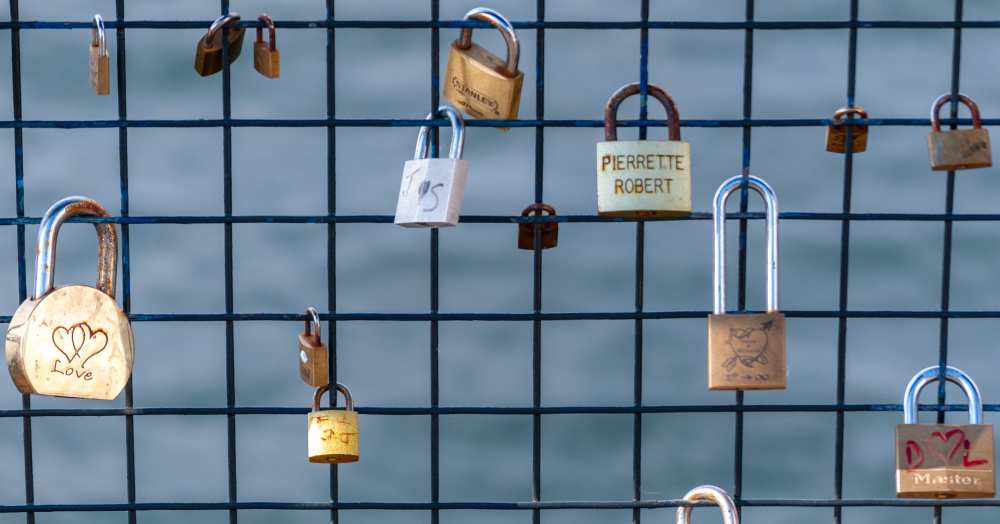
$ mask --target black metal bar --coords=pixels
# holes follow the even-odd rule
[[[536,71],[535,94],[536,107],[535,116],[536,120],[544,120],[545,29],[540,27],[536,32]],[[541,408],[541,361],[542,355],[541,332],[541,320],[534,320],[532,329],[532,407]],[[532,502],[541,502],[541,414],[532,414]],[[542,231],[540,223],[534,226],[533,281],[533,311],[540,314],[542,305]],[[537,127],[535,131],[535,203],[543,202],[544,160],[544,127]],[[536,0],[536,18],[541,23],[545,17],[545,0]],[[532,513],[532,524],[541,524],[541,509],[534,509]]]
[[[634,296],[636,313],[641,313],[643,309],[644,273],[645,222],[639,219],[636,223],[635,269],[635,287]],[[632,495],[633,502],[641,500],[642,430],[642,414],[637,412],[633,416]],[[634,324],[633,405],[642,406],[643,327],[642,318],[636,318]],[[648,115],[648,84],[649,34],[648,29],[644,28],[640,30],[640,62],[639,66],[640,78],[640,120],[646,120]],[[641,19],[646,22],[649,18],[649,0],[642,0],[640,5]],[[632,524],[639,524],[641,517],[640,508],[634,508],[632,512]],[[645,140],[647,136],[647,128],[642,125],[639,129],[639,140]]]
[[[327,28],[326,64],[327,118],[333,120],[336,116],[336,50],[335,29],[332,25]],[[337,310],[336,222],[332,222],[327,224],[327,279],[328,311],[335,314]],[[327,127],[327,216],[336,216],[336,127]],[[338,351],[337,336],[337,321],[332,319],[327,322],[328,344],[328,376],[330,384],[336,384],[338,375],[337,356]],[[339,503],[339,464],[330,464],[329,475],[329,497],[331,503]],[[335,0],[326,0],[327,22],[333,22],[335,15]],[[330,524],[339,524],[339,509],[330,508]],[[336,390],[329,393],[328,403],[330,407],[336,407],[337,401]]]
[[[440,430],[438,414],[431,414],[431,448],[430,452],[431,470],[431,503],[438,503],[440,495]],[[430,320],[430,407],[437,407],[439,403],[439,328],[437,320]],[[439,230],[433,227],[430,232],[430,312],[436,315],[439,305]],[[440,102],[439,86],[440,80],[440,29],[436,27],[431,30],[431,113],[436,115]],[[434,158],[438,156],[439,146],[439,135],[437,128],[430,128],[430,157]],[[431,14],[432,21],[438,19],[440,11],[440,0],[430,0]],[[431,524],[439,524],[440,516],[437,508],[431,510],[430,520]]]

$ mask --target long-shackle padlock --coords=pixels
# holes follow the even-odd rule
[[[622,87],[611,96],[606,107],[604,123],[606,141],[597,143],[596,150],[598,214],[604,216],[629,217],[645,217],[686,215],[691,213],[690,144],[681,140],[678,111],[671,97],[661,87],[647,83],[648,94],[661,101],[666,111],[669,141],[644,140],[617,141],[617,109],[623,100],[640,92],[640,83],[633,83]]]
[[[735,176],[722,184],[716,193],[713,208],[714,248],[713,314],[708,316],[708,335],[709,349],[708,362],[709,390],[782,389],[786,388],[785,330],[785,316],[779,312],[778,289],[778,205],[776,195],[765,181],[752,175],[747,178],[747,185],[762,196],[765,204],[766,242],[766,314],[726,314],[725,204],[728,196],[741,187],[743,177]]]
[[[428,140],[429,126],[420,127],[414,158],[405,163],[396,210],[394,223],[406,227],[434,227],[455,226],[458,222],[468,167],[468,163],[461,159],[464,146],[465,132],[464,121],[460,113],[451,107],[439,106],[437,113],[428,114],[427,119],[431,120],[442,114],[451,121],[452,135],[449,158],[428,158],[429,144]]]
[[[939,115],[940,107],[952,100],[951,93],[945,93],[936,99],[931,107],[931,120],[932,132],[927,136],[931,168],[935,171],[959,170],[990,167],[992,163],[988,130],[981,127],[981,118],[977,105],[965,94],[958,94],[958,100],[970,109],[973,129],[951,130],[941,131]]]
[[[200,76],[208,76],[221,71],[223,66],[222,53],[222,27],[228,23],[240,21],[240,15],[236,12],[231,12],[217,19],[210,27],[207,33],[198,42],[194,67]],[[245,35],[245,29],[240,27],[229,27],[228,60],[231,65],[240,55]]]
[[[546,249],[556,247],[558,242],[558,222],[544,222],[539,224],[541,230],[540,249]],[[518,248],[525,250],[534,250],[535,226],[533,223],[520,222],[518,225]],[[547,213],[550,217],[555,216],[556,212],[552,206],[542,203],[533,203],[525,208],[522,212],[522,217],[527,217],[531,212],[535,212],[536,216],[540,216],[543,211]]]
[[[982,424],[983,409],[979,389],[969,376],[960,370],[949,366],[944,367],[944,379],[957,384],[965,391],[968,400],[969,424],[917,424],[918,394],[926,384],[941,379],[941,367],[933,366],[920,371],[907,385],[903,399],[904,423],[896,425],[896,491],[898,497],[915,498],[992,498],[995,493],[994,445],[992,424]]]
[[[305,320],[305,331],[299,335],[299,365],[300,377],[304,382],[313,387],[329,386],[328,373],[328,350],[321,337],[321,324],[318,314],[315,309],[310,307],[306,310],[306,314],[312,317]],[[310,320],[315,324],[315,333],[311,333]]]
[[[854,106],[846,106],[837,110],[833,116],[833,125],[827,127],[826,136],[826,149],[828,152],[841,153],[846,153],[847,130],[848,126],[843,124],[843,118],[850,114],[854,114],[863,119],[867,119],[867,113],[864,109]],[[865,151],[867,142],[868,125],[853,125],[852,153],[859,153]]]
[[[107,51],[104,24],[101,15],[96,14],[93,19],[92,41],[89,52],[90,83],[91,87],[95,94],[100,95],[109,95],[109,55]]]
[[[114,299],[117,267],[117,235],[112,223],[95,223],[98,239],[98,275],[96,288],[80,285],[53,287],[56,255],[56,242],[60,226],[69,218],[75,216],[109,217],[107,210],[94,200],[78,196],[63,199],[52,206],[41,219],[36,249],[35,285],[33,296],[22,303],[11,318],[6,337],[6,360],[13,382],[21,393],[96,399],[115,399],[130,377],[134,354],[134,340],[128,319]]]
[[[501,32],[506,42],[507,50],[506,61],[501,59],[472,41],[472,28],[463,28],[458,39],[451,43],[442,95],[454,104],[476,119],[517,120],[524,74],[518,70],[519,52],[519,41],[511,23],[499,13],[491,9],[481,7],[470,11],[464,16],[463,21],[476,20],[490,23]],[[499,127],[504,132],[510,127]]]
[[[337,463],[354,462],[359,460],[358,443],[358,414],[354,410],[353,398],[347,387],[337,382],[334,387],[344,395],[346,404],[346,410],[328,410],[320,411],[319,407],[322,394],[328,390],[330,386],[320,386],[313,395],[312,410],[308,417],[308,454],[310,462],[325,463]]]
[[[266,23],[269,33],[269,37],[267,43],[263,39],[263,28],[259,27],[256,30],[256,38],[254,44],[254,68],[262,75],[271,79],[280,77],[280,52],[276,49],[275,34],[275,27],[272,19],[266,14],[261,14],[257,19]]]
[[[682,500],[687,501],[708,501],[715,502],[721,509],[724,521],[724,524],[740,524],[739,515],[737,511],[735,503],[728,493],[718,487],[710,485],[704,485],[695,488],[690,491],[684,496]],[[689,506],[682,506],[677,508],[676,517],[677,524],[690,524],[693,507]]]

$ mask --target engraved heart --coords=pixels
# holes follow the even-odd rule
[[[67,328],[60,326],[53,329],[52,340],[57,349],[67,358],[67,362],[71,363],[77,358],[81,358],[80,368],[83,368],[88,360],[105,349],[108,343],[107,333],[102,329],[92,330],[86,322],[82,322]]]
[[[962,446],[965,440],[965,432],[959,429],[955,429],[943,434],[939,431],[935,431],[926,438],[924,443],[926,448],[929,453],[939,458],[946,466],[950,465],[951,460],[957,452]],[[957,441],[949,453],[946,460],[944,455],[933,449],[930,442],[933,438],[940,438],[946,445],[955,434],[959,436]]]

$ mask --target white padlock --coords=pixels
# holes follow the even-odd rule
[[[468,167],[468,163],[461,159],[464,143],[464,121],[461,115],[452,107],[440,106],[437,113],[447,116],[451,122],[452,136],[449,158],[427,158],[429,146],[428,141],[429,126],[421,127],[418,137],[414,159],[405,163],[395,217],[394,223],[406,227],[432,227],[455,226],[458,222]],[[435,119],[436,115],[432,113],[426,119]]]

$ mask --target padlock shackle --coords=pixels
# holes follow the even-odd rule
[[[106,47],[105,29],[103,20],[100,14],[95,14],[93,21],[94,26],[92,30],[92,45],[98,45],[98,57],[109,57]]]
[[[57,238],[60,226],[69,218],[75,216],[86,216],[109,217],[108,211],[99,203],[86,197],[76,196],[62,199],[49,208],[41,219],[36,248],[35,285],[33,298],[38,299],[53,289],[54,283]],[[98,238],[97,289],[114,299],[115,293],[117,266],[117,234],[113,224],[105,223],[94,223]]]
[[[527,217],[531,212],[535,212],[537,216],[541,216],[543,211],[547,212],[549,216],[554,216],[556,213],[553,207],[547,204],[541,203],[533,203],[525,208],[522,212],[521,217]]]
[[[932,130],[934,132],[941,132],[939,112],[941,107],[947,102],[951,101],[952,97],[951,93],[945,93],[937,98],[932,105],[930,115]],[[970,98],[966,95],[959,93],[957,97],[959,102],[965,104],[970,110],[973,128],[977,129],[981,128],[981,116],[977,104]]]
[[[305,334],[310,336],[311,332],[310,320],[314,323],[316,327],[315,331],[315,335],[317,339],[321,341],[321,322],[319,316],[317,312],[314,308],[310,307],[306,310],[306,315],[311,315],[311,318],[307,317],[305,321]]]
[[[916,424],[918,419],[918,399],[921,389],[931,382],[939,380],[941,376],[941,366],[932,366],[921,371],[911,379],[905,390],[903,403],[904,415],[904,424]],[[982,423],[983,411],[981,396],[978,387],[970,377],[959,369],[949,366],[945,366],[944,379],[959,385],[967,394],[969,409],[969,423],[974,425]]]
[[[617,90],[610,98],[607,104],[604,119],[605,141],[617,141],[617,111],[621,102],[629,97],[640,93],[640,83],[630,83]],[[647,92],[662,103],[666,111],[666,118],[668,129],[668,140],[678,142],[681,138],[678,111],[674,102],[667,92],[658,86],[647,83]]]
[[[867,119],[867,112],[862,108],[855,106],[844,106],[836,111],[833,116],[833,125],[841,125],[843,121],[843,117],[849,114],[856,114],[862,119]]]
[[[721,509],[725,524],[739,524],[739,516],[734,500],[723,490],[715,486],[708,485],[704,485],[695,488],[690,491],[684,496],[682,500],[687,501],[708,501],[715,502]],[[693,507],[689,506],[677,507],[677,516],[676,520],[677,524],[689,524]]]
[[[755,176],[747,176],[748,187],[754,190],[762,196],[765,206],[766,240],[766,308],[768,313],[779,312],[778,293],[779,289],[778,278],[778,203],[775,193],[765,181]],[[725,278],[726,274],[725,207],[728,196],[741,187],[743,177],[738,175],[724,182],[717,190],[713,206],[714,254],[713,288],[714,292],[713,313],[717,315],[725,314],[726,302]]]
[[[450,159],[461,160],[464,148],[465,133],[464,118],[456,110],[449,106],[439,106],[437,112],[428,114],[426,120],[433,120],[442,114],[450,120],[452,129],[452,139],[449,154]],[[417,160],[428,158],[429,152],[429,126],[422,126],[419,131],[414,157]]]
[[[273,20],[266,14],[262,14],[256,19],[259,21],[263,21],[267,25],[269,33],[269,51],[273,52],[276,51],[275,36],[275,28]],[[263,41],[263,28],[259,27],[256,30],[256,38],[255,45]]]
[[[346,408],[347,411],[354,411],[354,405],[353,398],[348,388],[339,382],[335,386],[336,390],[341,392],[345,396]],[[329,385],[325,385],[318,387],[313,396],[312,405],[312,412],[319,411],[321,399],[322,395],[329,390]]]
[[[212,23],[208,31],[204,37],[205,46],[203,47],[207,50],[212,48],[212,40],[214,33],[224,26],[227,23],[241,20],[240,16],[236,11],[232,11],[220,17],[216,21]]]
[[[517,71],[519,59],[519,40],[511,23],[501,14],[489,8],[480,7],[471,10],[464,16],[463,21],[474,20],[488,22],[499,30],[504,37],[507,47],[507,52],[505,72],[506,76],[513,77],[517,75]],[[460,36],[454,44],[460,49],[469,49],[472,45],[472,28],[462,28]]]

